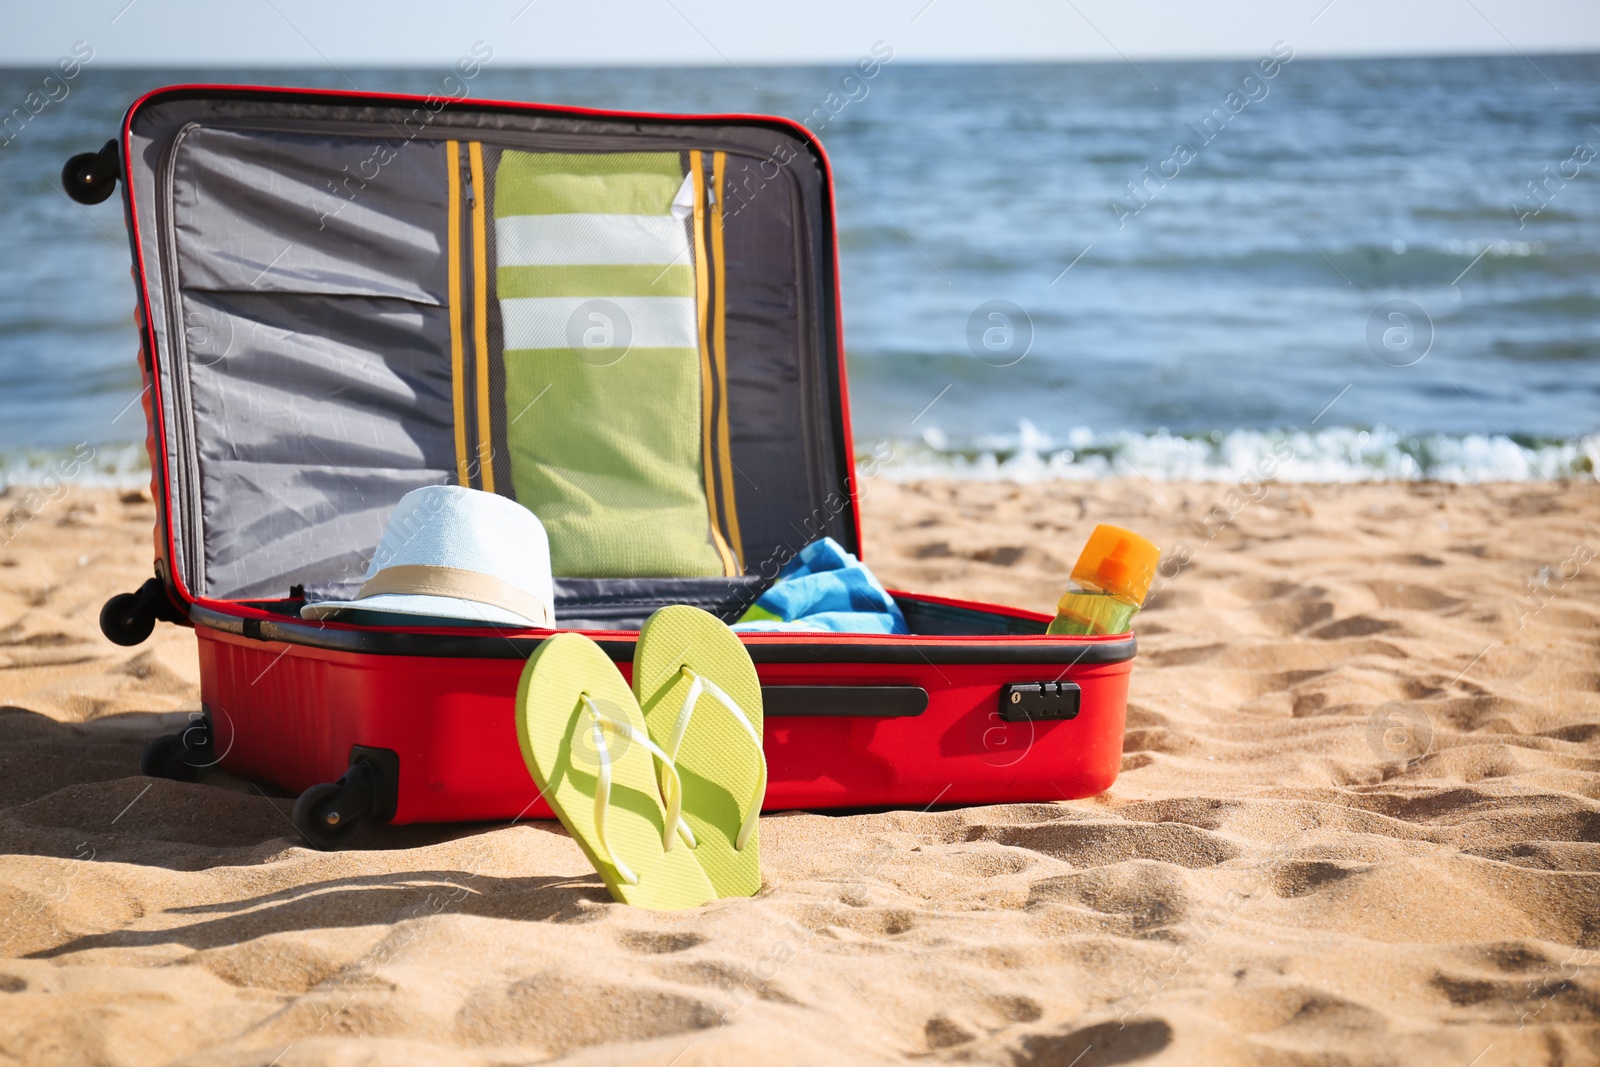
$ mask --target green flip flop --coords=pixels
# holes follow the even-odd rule
[[[565,827],[591,861],[615,900],[653,910],[679,910],[701,905],[719,896],[691,850],[676,840],[682,790],[674,764],[649,736],[636,699],[614,664],[592,640],[578,633],[562,633],[545,640],[526,664],[518,689],[515,711],[520,748],[531,775]]]
[[[641,628],[634,657],[633,690],[652,738],[676,768],[682,788],[682,821],[680,832],[720,897],[753,895],[761,888],[758,819],[768,782],[762,741],[763,714],[760,684],[751,658],[736,634],[715,617],[694,607],[676,605],[654,612]]]

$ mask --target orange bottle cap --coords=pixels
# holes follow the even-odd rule
[[[1101,524],[1094,529],[1071,573],[1071,579],[1081,587],[1106,593],[1138,607],[1142,604],[1154,578],[1161,550],[1150,541],[1133,532],[1119,527]]]

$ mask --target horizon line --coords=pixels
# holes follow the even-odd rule
[[[209,63],[186,60],[119,60],[94,63],[94,69],[138,70],[167,69],[219,70],[242,69],[336,70],[331,64],[366,70],[411,70],[451,64],[454,60],[435,57],[410,59],[376,60],[333,57],[331,61],[285,60],[243,60]],[[1126,66],[1131,61],[1154,64],[1247,62],[1259,57],[1253,51],[1234,54],[1194,55],[1131,55],[1127,57],[931,57],[895,60],[895,67],[1006,66]],[[1600,46],[1580,49],[1524,52],[1438,49],[1430,51],[1296,53],[1294,62],[1433,59],[1503,59],[1600,57]],[[658,59],[643,60],[613,59],[592,61],[526,59],[486,64],[484,70],[571,69],[625,69],[736,70],[734,63],[680,62]],[[855,56],[802,60],[738,60],[737,66],[773,70],[826,68],[855,62]],[[33,60],[0,59],[0,72],[26,71],[55,62],[54,58]]]

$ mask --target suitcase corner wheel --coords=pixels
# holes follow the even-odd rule
[[[144,776],[191,782],[197,780],[201,771],[217,763],[209,712],[197,716],[180,732],[156,737],[146,745],[140,761],[140,771]]]
[[[98,204],[109,198],[114,190],[121,173],[117,144],[114,139],[109,141],[97,152],[87,152],[74,155],[64,165],[61,174],[62,185],[68,196],[81,204]]]
[[[337,782],[316,784],[301,793],[294,806],[291,818],[294,825],[312,845],[321,850],[337,850],[352,830],[364,820],[387,821],[395,815],[398,792],[399,757],[392,750],[352,745],[349,769]]]
[[[181,622],[183,617],[167,596],[159,578],[147,579],[137,592],[116,594],[103,605],[99,618],[99,624],[103,634],[113,643],[123,646],[137,645],[147,639],[153,631],[156,621]]]

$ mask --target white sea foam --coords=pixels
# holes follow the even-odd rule
[[[1564,441],[1520,443],[1501,435],[1404,434],[1384,427],[1368,430],[1340,426],[1312,432],[1241,430],[1200,435],[1118,432],[1103,436],[1081,427],[1058,440],[1023,419],[1014,434],[982,436],[958,443],[939,430],[927,430],[920,439],[864,442],[858,448],[860,463],[881,465],[882,476],[901,481],[932,477],[1025,482],[1143,476],[1157,481],[1237,482],[1247,478],[1290,482],[1439,481],[1459,483],[1580,479],[1593,480],[1600,465],[1600,434]]]
[[[898,482],[927,478],[1020,482],[1138,477],[1159,481],[1237,482],[1249,478],[1287,482],[1436,481],[1463,483],[1500,481],[1593,480],[1600,469],[1600,433],[1565,441],[1521,443],[1500,435],[1407,435],[1382,427],[1371,430],[1341,427],[1312,432],[1240,430],[1202,435],[1118,432],[1103,436],[1079,427],[1058,440],[1023,418],[1014,434],[986,435],[959,443],[935,428],[912,440],[858,440],[857,465]],[[149,485],[150,475],[145,449],[139,444],[98,445],[86,459],[84,449],[0,451],[0,488],[65,484],[130,489]]]
[[[142,444],[121,443],[46,450],[0,450],[0,491],[11,487],[75,485],[129,489],[150,485],[150,473],[146,451]]]

